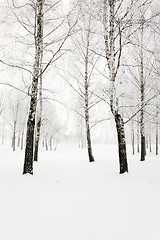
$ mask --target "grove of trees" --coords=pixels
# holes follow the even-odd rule
[[[160,54],[159,50],[160,36],[160,21],[159,2],[155,0],[72,0],[66,3],[61,0],[9,0],[1,1],[0,12],[1,31],[0,42],[1,53],[0,58],[0,70],[1,75],[0,82],[0,128],[1,144],[10,139],[13,152],[18,147],[25,150],[23,173],[33,174],[33,162],[38,160],[40,144],[48,150],[56,150],[60,142],[67,142],[76,144],[80,147],[87,147],[89,162],[95,162],[93,143],[97,143],[96,132],[102,130],[107,136],[111,130],[104,127],[106,122],[110,121],[117,136],[113,141],[117,143],[119,158],[119,172],[122,174],[129,171],[127,157],[127,142],[132,144],[132,153],[140,152],[140,160],[144,162],[147,151],[153,151],[152,145],[155,144],[155,155],[159,154],[160,98]]]

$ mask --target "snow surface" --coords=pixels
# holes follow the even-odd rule
[[[107,146],[96,146],[94,149],[96,163],[89,163],[85,149],[59,149],[55,152],[40,150],[40,161],[34,164],[34,176],[26,175],[22,175],[24,152],[20,151],[13,152],[1,146],[0,173],[0,239],[3,240],[106,240],[160,240],[160,157],[153,154],[149,154],[145,162],[140,162],[138,153],[134,157],[130,154],[128,155],[129,161],[129,174],[118,175],[118,159],[116,146]]]

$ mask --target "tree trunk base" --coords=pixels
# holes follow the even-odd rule
[[[116,113],[115,116],[116,127],[117,131],[118,141],[119,159],[120,167],[120,174],[122,174],[126,172],[128,172],[128,167],[127,158],[126,147],[125,136],[124,127],[124,123],[122,118],[120,114]]]
[[[89,157],[89,162],[95,162],[93,155],[92,157]]]
[[[92,150],[89,148],[88,150],[89,162],[94,162],[95,161],[92,153]]]
[[[23,172],[23,176],[25,174],[29,174],[33,175],[33,164],[27,164],[27,162],[24,166]]]
[[[145,143],[145,138],[142,134],[141,136],[141,157],[140,161],[145,161],[146,152]]]
[[[39,144],[38,146],[39,143],[35,145],[34,154],[34,160],[32,161],[38,162],[38,148]]]

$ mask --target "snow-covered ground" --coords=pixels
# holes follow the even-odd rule
[[[0,160],[0,239],[3,240],[160,240],[160,157],[153,154],[148,155],[145,162],[140,162],[138,155],[133,156],[128,154],[130,174],[118,175],[118,159],[116,146],[111,146],[106,146],[94,147],[95,163],[89,163],[85,149],[59,149],[55,152],[41,150],[39,162],[34,164],[34,176],[26,175],[22,175],[24,152],[19,151],[13,152],[2,146],[0,150],[1,155]]]

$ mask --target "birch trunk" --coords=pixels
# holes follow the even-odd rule
[[[17,143],[17,147],[20,147],[20,142],[21,136],[21,132],[19,131]]]
[[[120,51],[118,59],[117,67],[115,67],[116,60],[115,59],[115,28],[115,0],[109,0],[111,1],[104,0],[104,12],[103,19],[104,27],[105,49],[106,57],[108,65],[109,72],[110,88],[110,108],[115,120],[117,133],[118,141],[119,160],[120,168],[120,174],[127,172],[128,172],[128,168],[127,157],[126,148],[125,135],[123,118],[122,117],[118,110],[116,95],[115,82],[117,72],[119,67],[121,55],[121,38],[120,29],[119,32],[119,39],[120,37],[119,45]]]
[[[158,131],[156,134],[156,155],[158,155]]]
[[[39,144],[40,136],[41,122],[41,117],[39,117],[39,118],[36,125],[36,135],[35,139],[34,154],[34,160],[32,161],[38,161],[38,154]]]
[[[151,153],[152,151],[152,145],[151,140],[151,136],[149,136],[149,147]]]
[[[45,146],[47,152],[48,150],[48,142],[46,137],[45,139]]]
[[[158,111],[157,109],[156,120],[156,155],[158,155],[158,149],[159,151],[158,147],[158,143],[159,145],[158,140],[159,136],[158,131]]]
[[[52,151],[52,143],[53,137],[51,135],[50,140],[50,151]]]
[[[88,31],[87,39],[87,43],[85,59],[85,119],[86,129],[87,145],[89,160],[89,162],[93,162],[95,161],[92,153],[92,148],[91,139],[90,128],[89,119],[90,121],[89,112],[89,98],[88,91],[89,86],[88,71],[88,62],[89,46],[89,37],[90,31]]]
[[[118,139],[119,156],[120,170],[120,174],[122,174],[126,172],[128,172],[127,156],[126,151],[125,133],[124,130],[124,123],[122,117],[121,118],[120,114],[116,114],[115,117],[116,126]]]
[[[45,145],[45,137],[43,135],[42,144],[43,149]]]
[[[139,144],[140,146],[139,137],[139,123],[138,121],[137,128],[137,151],[139,154],[140,151],[140,149]]]
[[[132,129],[132,153],[134,156],[135,152],[135,135],[134,137],[135,133],[134,135],[134,129]]]
[[[40,134],[42,122],[42,113],[43,109],[42,92],[42,68],[43,52],[43,42],[41,41],[41,48],[40,65],[40,78],[39,95],[39,101],[40,103],[39,116],[37,117],[38,121],[37,119],[36,130],[35,145],[34,152],[34,161],[38,161],[38,154],[40,138]],[[43,40],[43,26],[41,29],[41,37]],[[43,22],[42,23],[43,25]]]
[[[23,129],[21,136],[21,150],[23,150],[23,146],[24,136],[24,131]]]
[[[19,99],[18,99],[14,113],[13,126],[13,131],[12,142],[12,146],[14,152],[16,148],[16,136],[17,122],[18,117],[19,105]]]
[[[13,130],[12,143],[12,147],[13,151],[15,151],[16,141],[16,129],[17,121],[14,121]]]
[[[146,150],[148,147],[148,133],[146,136]]]
[[[40,72],[40,65],[42,36],[42,29],[43,5],[43,0],[37,0],[36,5],[37,9],[37,13],[35,17],[36,18],[36,22],[35,27],[36,25],[35,40],[35,60],[33,72],[32,86],[31,91],[31,96],[29,112],[27,124],[26,144],[25,153],[25,159],[24,163],[23,174],[30,173],[28,174],[33,174],[33,157],[34,139],[35,123],[35,119],[37,104],[38,81],[38,80]]]
[[[145,147],[145,137],[144,120],[144,93],[145,95],[144,91],[145,87],[144,80],[144,74],[143,57],[143,37],[144,25],[143,20],[142,18],[141,29],[141,41],[140,58],[141,58],[140,63],[140,73],[141,73],[140,77],[140,81],[141,97],[141,103],[140,120],[140,130],[141,146],[141,159],[139,160],[144,161],[145,161],[146,150]]]
[[[81,117],[80,124],[80,148],[85,148],[86,146],[84,136],[85,135],[84,132],[84,127],[83,120]]]

